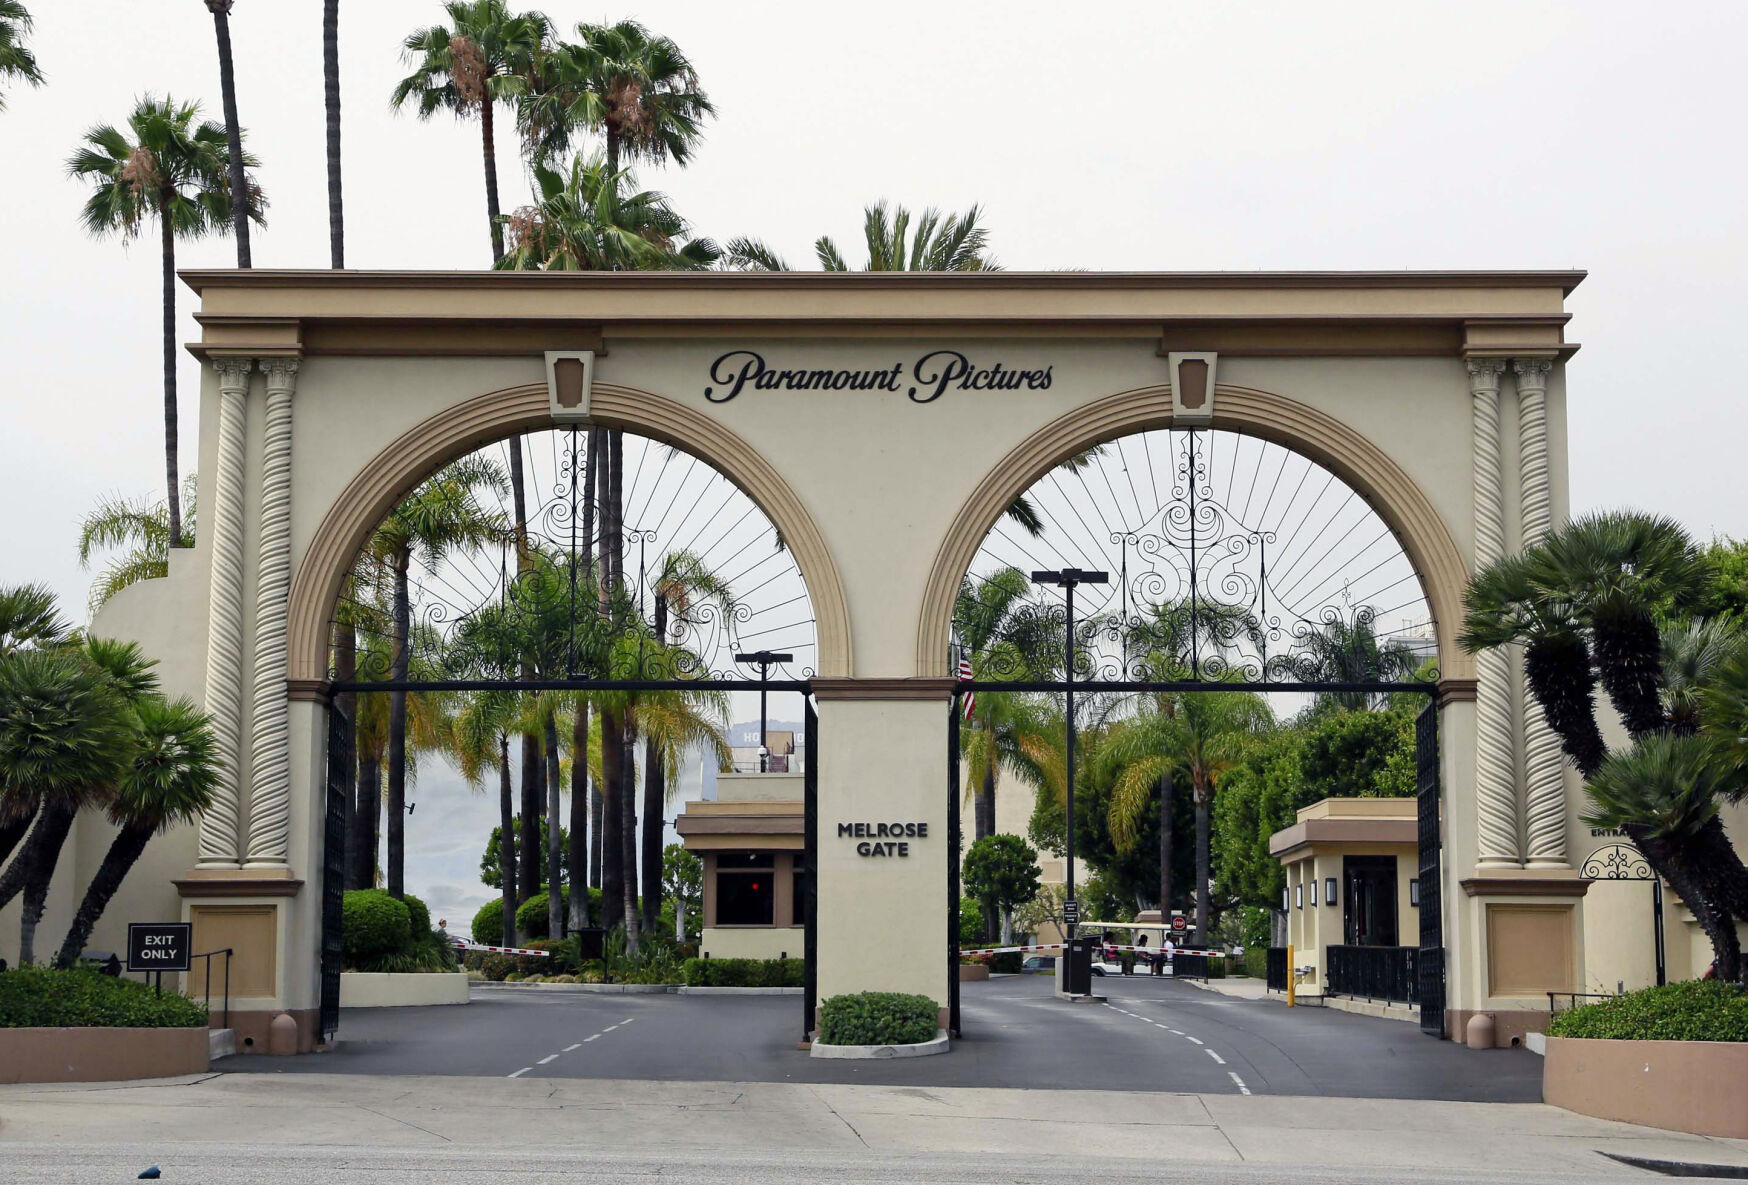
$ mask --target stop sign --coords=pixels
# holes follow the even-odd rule
[[[1171,926],[1174,931],[1180,932],[1186,930],[1186,919],[1181,916],[1174,916],[1171,922]]]

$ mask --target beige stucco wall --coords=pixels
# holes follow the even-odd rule
[[[763,927],[722,927],[708,926],[703,928],[700,953],[711,958],[747,958],[751,959],[802,958],[804,953],[805,928],[785,926]]]

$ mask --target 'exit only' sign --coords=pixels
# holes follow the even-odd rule
[[[128,945],[126,967],[128,971],[189,971],[191,962],[191,924],[184,922],[169,923],[130,923],[128,929]]]

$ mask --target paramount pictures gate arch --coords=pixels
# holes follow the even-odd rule
[[[1020,274],[186,272],[201,301],[202,338],[189,349],[211,363],[201,397],[199,546],[173,556],[169,578],[130,588],[97,618],[97,631],[139,640],[161,662],[166,690],[198,697],[219,722],[234,772],[203,824],[158,841],[112,916],[183,916],[238,949],[243,1033],[283,1009],[298,1019],[305,1049],[317,1041],[329,620],[346,566],[393,501],[438,464],[510,433],[579,421],[627,428],[703,458],[737,484],[784,533],[818,621],[817,972],[820,996],[872,988],[920,992],[946,1004],[949,638],[952,599],[980,541],[1013,497],[1067,455],[1147,427],[1204,426],[1259,436],[1311,457],[1355,488],[1394,531],[1419,574],[1436,629],[1448,1030],[1483,1008],[1501,1019],[1545,1009],[1545,989],[1571,990],[1583,964],[1574,782],[1549,752],[1505,656],[1468,657],[1454,643],[1470,567],[1541,533],[1566,514],[1564,300],[1582,273]],[[892,818],[927,826],[904,859],[862,859],[837,825]],[[747,350],[764,369],[742,379]]]

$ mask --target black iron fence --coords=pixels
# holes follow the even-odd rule
[[[1355,946],[1340,945],[1326,947],[1326,989],[1329,994],[1414,1004],[1420,1002],[1417,972],[1418,949],[1413,947]]]
[[[1205,951],[1191,950],[1179,948],[1172,956],[1172,973],[1174,978],[1208,980],[1209,976],[1209,956]]]
[[[1288,949],[1284,946],[1270,946],[1266,953],[1266,982],[1268,990],[1286,992],[1289,983],[1290,969],[1288,963]]]

